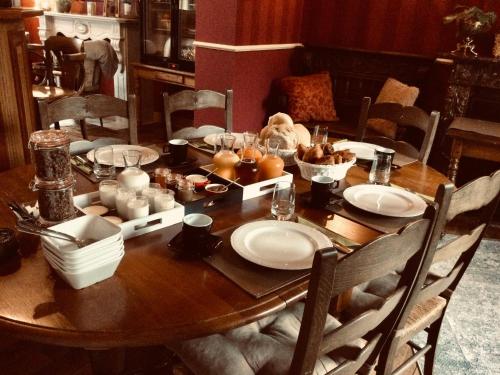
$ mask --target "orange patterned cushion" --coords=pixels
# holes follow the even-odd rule
[[[419,94],[419,90],[417,87],[409,86],[393,78],[388,78],[384,84],[376,100],[376,103],[387,102],[391,102],[400,104],[404,106],[413,106]],[[367,128],[370,128],[387,137],[394,139],[396,136],[397,124],[389,120],[372,118],[367,121]]]
[[[281,80],[281,87],[283,91],[287,96],[288,104],[288,113],[295,122],[322,121],[334,121],[338,119],[335,111],[332,93],[332,83],[328,72],[321,73],[304,76],[292,76],[286,77]]]

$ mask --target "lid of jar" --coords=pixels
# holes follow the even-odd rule
[[[64,179],[49,181],[40,180],[35,176],[34,180],[31,182],[30,186],[32,190],[55,190],[64,189],[75,185],[76,181],[72,174]]]
[[[60,130],[50,129],[52,130],[42,130],[34,132],[31,134],[29,142],[29,147],[35,150],[37,149],[50,148],[65,145],[70,143],[70,139],[66,131]]]

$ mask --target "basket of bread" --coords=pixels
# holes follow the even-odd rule
[[[295,156],[295,160],[299,167],[302,178],[310,181],[312,176],[317,175],[321,175],[328,176],[336,180],[344,179],[348,170],[355,164],[356,160],[355,154],[350,152],[349,150],[335,151],[331,144],[317,144],[317,145],[310,147],[299,145]]]
[[[279,143],[279,148],[278,155],[284,160],[285,166],[295,165],[295,161],[294,156],[299,145],[309,145],[311,141],[311,136],[308,130],[301,124],[294,124],[292,118],[288,115],[284,113],[277,113],[274,115],[269,117],[268,124],[260,131],[260,144],[263,145],[268,138],[271,143]]]

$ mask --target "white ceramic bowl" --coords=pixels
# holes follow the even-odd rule
[[[85,247],[79,248],[73,243],[64,240],[48,237],[43,238],[44,242],[62,253],[67,252],[71,252],[79,255],[89,250],[99,248],[119,240],[121,233],[121,229],[118,225],[114,224],[99,216],[87,215],[80,217],[48,228],[71,235],[84,240],[92,238],[97,240],[97,241]]]
[[[124,251],[124,247],[122,244],[121,248],[117,248],[115,251],[104,254],[98,257],[88,257],[84,259],[80,260],[72,260],[62,259],[58,256],[43,246],[42,248],[44,256],[57,264],[62,269],[66,271],[69,270],[75,271],[86,268],[90,267],[94,267],[101,263],[106,262],[121,255]]]
[[[42,237],[42,246],[53,253],[59,257],[63,259],[79,261],[80,260],[84,260],[86,258],[93,258],[101,256],[106,254],[110,252],[114,252],[122,246],[124,242],[123,236],[121,234],[116,240],[111,242],[107,242],[101,246],[88,248],[88,247],[83,248],[79,249],[67,248],[59,248],[55,247],[48,242],[45,237]]]
[[[344,179],[346,175],[348,170],[355,164],[357,158],[354,158],[350,161],[344,163],[332,165],[320,165],[308,163],[301,160],[295,155],[294,157],[295,161],[299,167],[302,178],[306,180],[310,181],[312,176],[317,175],[322,175],[330,177],[337,181]]]
[[[111,277],[115,272],[124,255],[121,256],[100,264],[94,268],[93,267],[87,268],[74,272],[65,271],[59,267],[56,263],[46,258],[49,263],[52,267],[59,275],[63,279],[72,287],[75,289],[81,289]]]

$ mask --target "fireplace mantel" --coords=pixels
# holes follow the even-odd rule
[[[118,70],[114,77],[114,95],[119,98],[127,100],[127,93],[131,92],[130,69],[130,64],[139,61],[140,41],[139,19],[106,17],[54,12],[46,12],[40,18],[39,35],[42,43],[50,36],[55,35],[60,32],[67,36],[83,39],[91,39],[95,40],[108,38],[118,56],[119,62]]]

